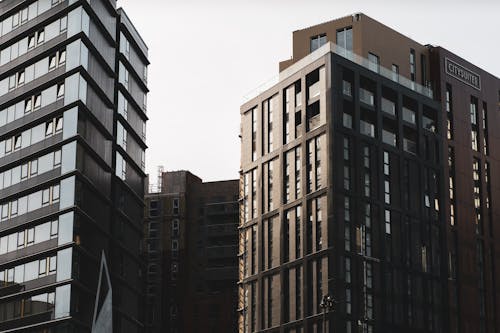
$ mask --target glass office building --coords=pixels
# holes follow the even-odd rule
[[[140,332],[142,327],[142,298],[140,249],[144,186],[144,167],[148,50],[127,16],[112,0],[77,1],[73,0],[3,0],[0,6],[0,330],[11,332],[88,332],[92,326],[102,252],[106,255],[113,293],[113,327],[115,332]]]

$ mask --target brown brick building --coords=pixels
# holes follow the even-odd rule
[[[148,309],[147,324],[147,332],[169,332],[173,333],[202,332],[236,332],[237,322],[235,311],[237,304],[237,290],[238,198],[238,180],[206,182],[187,171],[162,172],[161,190],[154,193],[150,192],[146,197],[145,242],[145,254],[147,262],[146,281],[146,296]]]
[[[499,161],[500,137],[491,130],[499,122],[500,80],[443,48],[419,44],[363,14],[349,16],[293,32],[293,58],[280,63],[279,82],[241,106],[241,133],[242,141],[241,174],[239,332],[493,332],[499,329],[499,310],[496,305],[498,281],[500,227],[495,225],[500,212]],[[336,299],[332,307],[321,307],[321,301],[328,295]]]

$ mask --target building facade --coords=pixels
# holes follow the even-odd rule
[[[146,217],[144,225],[145,237],[145,257],[147,262],[146,295],[148,311],[147,320],[148,332],[234,332],[238,329],[236,316],[238,271],[237,262],[238,234],[238,180],[206,182],[187,171],[177,171],[161,173],[161,186],[156,193],[150,192],[146,197]]]
[[[89,332],[95,320],[94,310],[102,310],[103,304],[112,307],[103,310],[110,318],[114,332],[143,332],[143,292],[141,276],[144,267],[140,259],[140,247],[142,236],[145,136],[147,80],[147,48],[125,13],[111,0],[5,0],[0,3],[0,203],[1,209],[0,242],[0,330],[4,332]],[[112,292],[112,303],[96,297],[98,285],[106,284]],[[101,258],[104,253],[110,279],[102,280]]]
[[[500,194],[495,191],[495,172],[499,166],[490,153],[500,144],[486,128],[498,120],[488,110],[497,110],[500,96],[500,80],[441,48],[419,44],[363,14],[353,15],[293,32],[293,58],[280,63],[279,82],[241,106],[241,190],[239,268],[239,332],[493,332],[498,325],[496,301],[498,256],[493,243],[500,236],[493,226],[496,212],[494,203]],[[329,307],[324,301],[328,295],[335,300]]]

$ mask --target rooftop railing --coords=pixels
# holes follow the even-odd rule
[[[345,49],[332,42],[327,42],[326,44],[309,54],[264,83],[259,86],[244,96],[244,101],[246,102],[262,93],[281,81],[289,77],[307,65],[319,59],[330,52],[341,56],[361,66],[377,73],[384,77],[400,84],[403,86],[432,99],[433,97],[433,93],[432,89],[417,83],[393,71],[374,63],[363,57]]]

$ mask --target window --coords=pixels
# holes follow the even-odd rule
[[[374,106],[374,93],[370,91],[363,88],[360,88],[359,91],[359,97],[360,101],[367,105]]]
[[[319,35],[311,37],[310,42],[310,52],[312,52],[316,50],[325,44],[326,44],[327,39],[326,38],[326,34],[323,34]]]
[[[41,106],[41,94],[39,94],[34,97],[34,110],[36,110],[40,108]]]
[[[65,86],[64,82],[57,84],[57,99],[59,99],[63,97],[64,97],[65,90]]]
[[[347,52],[352,52],[353,50],[353,38],[352,27],[347,27],[336,31],[336,42],[338,46],[342,48],[341,53],[347,54]]]
[[[406,107],[404,107],[402,108],[403,112],[403,120],[409,123],[414,124],[416,123],[416,115],[414,111]]]
[[[416,72],[415,55],[415,51],[414,49],[410,49],[410,54],[409,58],[410,66],[410,77],[411,81],[416,81]]]
[[[380,68],[380,66],[379,57],[376,55],[370,52],[369,54],[368,52],[368,68],[373,71],[378,73]]]
[[[172,202],[173,202],[173,215],[179,215],[179,198],[174,198]]]
[[[389,180],[385,180],[384,183],[384,201],[386,204],[390,204],[391,199],[390,198],[390,184]]]
[[[28,37],[28,49],[31,49],[35,47],[35,34],[33,34]]]
[[[391,214],[390,210],[385,210],[385,230],[386,234],[391,234]]]
[[[395,108],[395,103],[392,101],[383,97],[381,99],[381,110],[386,113],[390,115],[395,116],[396,106]]]
[[[18,71],[17,78],[17,86],[20,86],[24,84],[25,82],[25,72],[24,70],[19,72]]]
[[[25,113],[28,113],[32,111],[33,107],[32,98],[28,98],[30,99],[25,100]]]
[[[55,69],[57,64],[57,53],[54,54],[49,56],[49,71]]]
[[[37,34],[37,44],[40,44],[44,42],[45,34],[44,35],[44,30],[40,30]]]
[[[375,137],[375,125],[369,122],[364,120],[360,120],[360,133],[367,136],[371,137]]]
[[[343,93],[344,95],[352,97],[352,86],[350,82],[345,80],[343,80],[342,83]]]
[[[392,80],[396,82],[400,81],[399,80],[399,67],[397,65],[393,64],[392,65]]]

